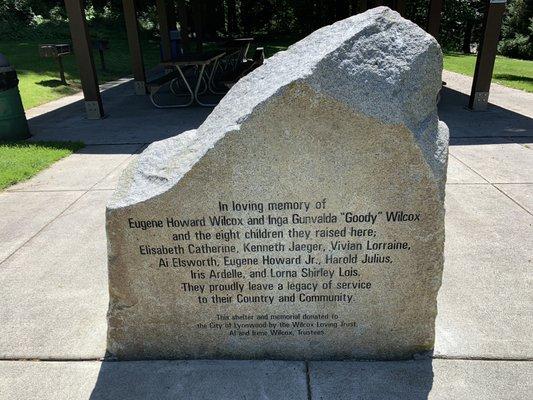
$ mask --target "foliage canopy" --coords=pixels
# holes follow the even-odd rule
[[[194,32],[194,24],[204,26],[203,33],[207,39],[217,36],[245,35],[299,38],[322,26],[358,12],[362,5],[362,1],[354,0],[168,0],[181,22],[186,21]],[[62,0],[0,0],[0,36],[12,40],[19,40],[34,36],[41,39],[68,39],[69,34]],[[486,0],[445,0],[441,26],[440,41],[445,50],[469,53],[478,44]],[[504,20],[499,51],[505,56],[533,59],[533,0],[509,0]],[[104,30],[111,28],[123,30],[122,7],[121,0],[86,0],[86,14],[91,26]],[[137,0],[142,27],[153,35],[157,34],[155,0]],[[423,27],[426,25],[429,0],[412,0],[406,2],[406,17]],[[395,0],[384,1],[385,5],[394,6]],[[372,6],[374,1],[368,0],[368,5]]]

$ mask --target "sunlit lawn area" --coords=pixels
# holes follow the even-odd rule
[[[266,58],[270,57],[274,54],[280,51],[286,50],[289,46],[298,39],[275,39],[273,40],[268,40],[263,43],[259,42],[258,41],[258,45],[264,47]]]
[[[67,95],[75,93],[80,90],[80,82],[74,55],[69,55],[62,58],[65,67],[67,86],[62,84],[59,78],[59,70],[56,59],[50,58],[40,58],[38,51],[39,42],[7,42],[0,39],[0,53],[4,54],[16,69],[20,80],[19,87],[24,107],[28,109],[61,97]],[[107,71],[102,71],[97,50],[94,53],[99,82],[107,82],[131,74],[129,53],[127,43],[125,39],[110,38],[110,49],[104,53]],[[156,65],[159,60],[159,51],[157,43],[145,40],[143,48],[143,53],[146,67],[150,68]]]
[[[533,61],[529,61],[509,58],[501,56],[497,56],[493,74],[493,81],[506,86],[527,91],[528,92],[533,92]],[[444,69],[473,77],[476,59],[476,55],[468,55],[457,53],[447,53],[444,58]]]
[[[78,142],[41,142],[37,143],[25,142],[0,142],[0,190],[29,178],[58,160],[66,156],[83,147],[83,144]]]

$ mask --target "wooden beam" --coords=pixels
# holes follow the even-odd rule
[[[482,36],[479,46],[469,104],[469,108],[473,110],[485,110],[487,107],[492,76],[500,34],[503,16],[506,4],[506,0],[488,0],[486,6],[484,17]]]
[[[68,17],[74,52],[80,75],[85,104],[86,114],[88,119],[99,119],[104,117],[104,111],[100,93],[92,52],[92,48],[85,17],[83,0],[65,0],[65,4]]]
[[[162,60],[166,61],[171,59],[171,50],[170,37],[169,32],[170,28],[168,16],[168,8],[165,0],[156,0],[156,5],[158,17],[159,26],[161,41],[161,48]]]
[[[142,95],[146,94],[146,77],[138,29],[137,14],[135,0],[123,0],[123,9],[129,47],[132,71],[134,79],[135,94]]]
[[[427,24],[427,32],[438,40],[443,4],[443,0],[430,0],[428,13]]]

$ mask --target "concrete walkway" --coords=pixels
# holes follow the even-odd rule
[[[396,399],[533,399],[532,279],[533,228],[533,95],[495,85],[488,112],[473,113],[464,109],[469,78],[445,72],[446,87],[440,107],[441,118],[450,125],[452,138],[446,201],[446,260],[437,321],[437,337],[434,358],[399,362],[180,361],[102,362],[105,352],[107,293],[106,248],[103,210],[122,170],[148,143],[198,126],[210,110],[206,109],[154,110],[145,97],[133,96],[130,81],[105,91],[104,100],[110,117],[101,121],[84,121],[80,102],[67,104],[60,108],[34,117],[30,122],[36,140],[82,140],[89,145],[28,181],[0,192],[0,399]]]
[[[131,79],[123,79],[102,85],[102,98],[107,118],[100,120],[89,120],[85,118],[83,99],[81,93],[59,99],[53,102],[42,105],[28,111],[29,125],[35,141],[56,140],[81,141],[88,145],[119,144],[142,144],[164,139],[199,126],[213,108],[193,107],[177,109],[156,109],[151,103],[148,96],[139,96],[134,94]]]

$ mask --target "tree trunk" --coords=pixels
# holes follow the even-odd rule
[[[359,13],[364,12],[367,10],[369,5],[367,0],[358,0],[357,3],[357,9]]]
[[[223,0],[211,0],[208,2],[203,2],[203,10],[202,12],[204,16],[204,34],[209,40],[216,38],[218,31],[224,31],[224,17]]]
[[[253,30],[254,22],[254,6],[255,0],[240,0],[240,17],[242,32],[245,36],[249,36]]]
[[[230,35],[234,35],[238,33],[237,16],[236,4],[236,0],[227,0],[227,10],[228,16],[227,14],[228,26],[228,32]]]
[[[462,50],[463,54],[470,54],[471,52],[471,43],[472,33],[474,25],[472,20],[470,19],[466,22],[463,41]]]
[[[193,19],[194,31],[196,35],[196,51],[202,51],[204,38],[204,12],[203,14],[204,6],[204,0],[197,0],[192,3]]]
[[[178,21],[180,26],[181,40],[183,50],[185,51],[189,50],[188,46],[190,41],[188,36],[190,30],[188,14],[187,6],[185,0],[177,0],[177,13]]]
[[[338,20],[346,18],[350,15],[350,7],[349,0],[335,0],[335,7],[336,19]]]
[[[176,14],[176,5],[174,1],[170,0],[171,1],[167,1],[167,17],[169,25],[170,30],[175,30],[176,28],[177,21]]]

